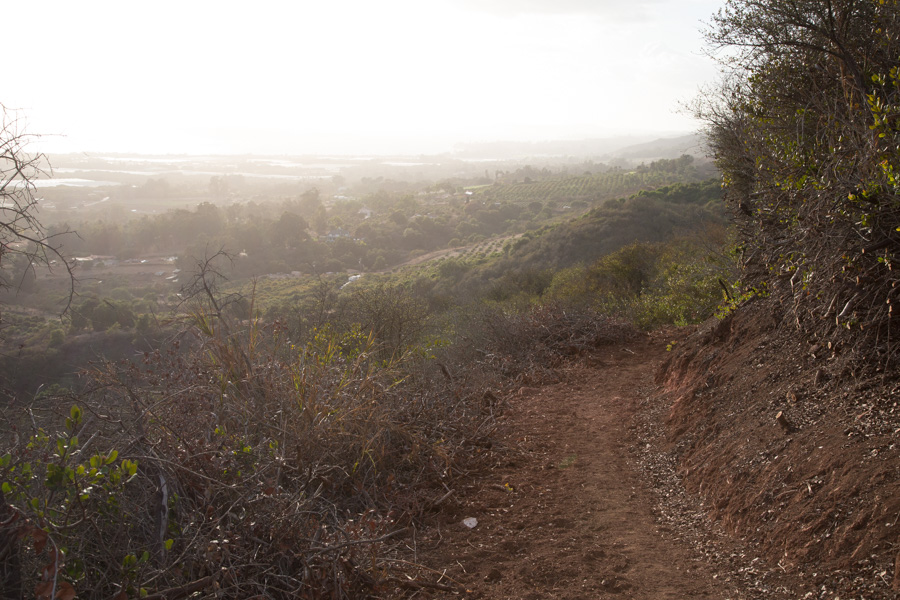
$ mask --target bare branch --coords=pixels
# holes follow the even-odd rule
[[[74,297],[76,280],[74,270],[74,264],[65,258],[55,240],[60,234],[48,235],[38,217],[39,199],[36,195],[36,181],[48,173],[49,166],[46,155],[28,153],[27,146],[36,136],[25,132],[23,120],[19,113],[8,109],[0,103],[2,118],[0,125],[0,288],[20,288],[28,277],[34,276],[37,267],[51,269],[54,261],[65,267],[69,280],[69,291],[66,304],[62,312],[68,311]]]

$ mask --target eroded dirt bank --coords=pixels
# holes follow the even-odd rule
[[[668,359],[657,380],[673,404],[668,420],[669,446],[687,490],[703,499],[711,516],[730,533],[757,547],[770,566],[797,580],[801,598],[894,598],[900,588],[900,413],[900,386],[895,372],[875,365],[854,363],[837,343],[803,337],[774,302],[758,301],[721,322],[712,322],[684,340]]]

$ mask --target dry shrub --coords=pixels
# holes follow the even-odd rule
[[[457,344],[431,343],[386,353],[371,330],[320,328],[305,344],[290,344],[278,322],[266,324],[231,311],[207,279],[185,309],[183,334],[166,347],[132,361],[101,363],[88,376],[87,392],[77,397],[44,398],[28,407],[9,408],[0,477],[2,482],[0,548],[5,557],[4,587],[10,597],[34,593],[39,597],[169,598],[196,597],[264,598],[356,598],[395,594],[399,588],[455,589],[452,582],[408,561],[400,546],[429,510],[441,504],[455,478],[478,466],[490,447],[505,387],[552,378],[554,366],[565,358],[636,334],[631,326],[590,313],[549,306],[515,311],[485,305],[459,312],[449,325]]]
[[[538,383],[555,380],[553,369],[568,357],[582,355],[604,345],[624,341],[638,334],[637,330],[627,322],[600,314],[586,307],[564,307],[559,304],[530,305],[516,310],[504,306],[484,304],[470,308],[456,316],[454,327],[461,342],[451,349],[449,360],[468,365],[471,370],[480,370],[488,377],[500,378],[498,385],[523,382]]]
[[[69,586],[82,597],[183,597],[194,593],[238,598],[367,597],[400,585],[391,549],[423,510],[425,489],[452,475],[468,420],[460,397],[444,403],[438,394],[415,394],[407,381],[407,357],[379,360],[373,337],[356,329],[341,335],[325,327],[301,348],[283,341],[278,325],[240,322],[198,310],[180,343],[130,362],[104,364],[91,373],[91,392],[76,400],[85,418],[70,430],[45,423],[41,456],[34,456],[28,439],[9,440],[10,457],[2,477],[18,524],[11,536],[44,529],[59,552],[50,561],[54,584]],[[84,466],[90,469],[89,455],[108,456],[117,451],[114,468],[125,459],[138,466],[114,489],[88,489]],[[36,461],[65,468],[72,476],[53,488],[46,470],[31,478],[19,477],[25,462]],[[19,592],[43,586],[40,561],[19,566]],[[80,437],[70,454],[52,454],[57,442]],[[39,506],[31,507],[30,497],[40,497]]]

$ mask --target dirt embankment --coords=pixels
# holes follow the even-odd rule
[[[828,356],[812,355],[789,335],[777,335],[778,318],[761,304],[741,315],[696,331],[667,352],[668,343],[687,332],[648,335],[602,348],[579,363],[557,370],[560,382],[538,388],[523,387],[510,397],[490,454],[497,456],[490,469],[466,477],[441,500],[436,525],[418,532],[411,547],[416,563],[432,566],[438,582],[456,591],[419,591],[448,597],[499,598],[673,598],[892,598],[900,499],[900,461],[890,397],[861,381],[831,373]]]
[[[837,597],[894,598],[900,586],[900,384],[896,373],[856,369],[837,344],[803,338],[774,304],[761,300],[687,338],[669,358],[656,379],[673,403],[668,422],[669,446],[687,490],[703,499],[711,518],[721,523],[727,531],[757,547],[770,565],[799,580],[801,591],[811,597]]]

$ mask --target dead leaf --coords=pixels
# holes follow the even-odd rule
[[[34,549],[36,553],[41,553],[44,549],[46,545],[49,535],[46,531],[36,527],[34,527],[30,533],[34,541]]]
[[[53,581],[44,581],[35,586],[35,594],[36,600],[51,600],[51,595],[53,587]]]
[[[69,582],[63,581],[58,583],[57,588],[58,588],[55,597],[56,600],[74,600],[77,594],[74,587]]]

